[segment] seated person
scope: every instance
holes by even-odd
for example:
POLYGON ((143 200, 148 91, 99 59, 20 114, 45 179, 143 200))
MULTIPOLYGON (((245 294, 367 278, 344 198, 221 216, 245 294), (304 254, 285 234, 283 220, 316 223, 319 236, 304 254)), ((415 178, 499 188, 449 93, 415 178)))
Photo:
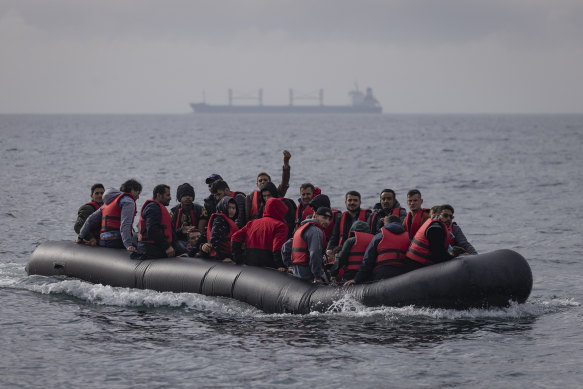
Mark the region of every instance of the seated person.
POLYGON ((217 212, 212 214, 209 220, 207 228, 207 243, 204 243, 201 247, 204 257, 211 258, 227 262, 232 262, 231 239, 234 233, 239 230, 235 222, 237 214, 237 203, 232 197, 223 197, 217 204, 216 208, 217 212))
POLYGON ((365 222, 358 220, 350 227, 349 238, 344 242, 333 266, 330 272, 332 281, 339 279, 343 283, 354 278, 361 266, 366 249, 374 237, 369 231, 369 225, 365 222))
MULTIPOLYGON (((91 186, 91 201, 85 204, 79 208, 78 212, 78 216, 74 225, 74 230, 78 235, 82 227, 88 217, 94 212, 100 208, 103 203, 104 185, 97 183, 91 186)), ((98 238, 99 234, 100 226, 97 226, 94 230, 90 232, 89 238, 98 238)))

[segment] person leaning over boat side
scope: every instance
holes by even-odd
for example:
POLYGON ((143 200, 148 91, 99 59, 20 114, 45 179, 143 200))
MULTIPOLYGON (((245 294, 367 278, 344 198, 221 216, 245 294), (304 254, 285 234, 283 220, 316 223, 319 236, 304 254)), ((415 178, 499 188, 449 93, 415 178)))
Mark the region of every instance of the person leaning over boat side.
POLYGON ((172 222, 172 226, 179 244, 184 250, 186 247, 186 243, 188 239, 188 233, 192 230, 197 229, 202 232, 208 223, 208 215, 205 209, 201 205, 194 203, 195 195, 194 188, 188 183, 184 183, 178 186, 176 196, 179 204, 174 207, 170 210, 170 214, 172 222))
POLYGON ((232 262, 231 243, 231 239, 234 233, 240 229, 234 221, 238 212, 235 199, 228 197, 224 197, 217 203, 217 212, 212 214, 209 220, 207 228, 207 243, 204 243, 201 247, 202 252, 208 257, 226 262, 232 262))
POLYGON ((326 245, 324 230, 328 225, 332 217, 332 211, 326 207, 320 207, 315 213, 313 218, 309 218, 303 221, 300 227, 295 232, 293 237, 286 242, 282 248, 282 254, 284 265, 292 267, 294 276, 307 281, 319 283, 326 281, 323 264, 323 256, 326 245))
POLYGON ((350 227, 349 237, 343 244, 340 252, 336 257, 334 264, 330 271, 332 281, 339 279, 343 282, 353 279, 360 268, 367 247, 374 237, 374 235, 369 233, 369 225, 365 222, 358 220, 350 227), (343 270, 341 275, 339 270, 343 270))
MULTIPOLYGON (((105 188, 101 183, 97 183, 91 186, 91 201, 81 206, 78 211, 78 215, 76 221, 74 225, 74 231, 79 234, 83 225, 88 217, 93 213, 100 208, 103 203, 103 196, 105 188)), ((97 238, 99 235, 99 227, 90 232, 89 238, 97 238)))
POLYGON ((473 246, 467 239, 459 226, 453 221, 454 217, 454 209, 450 204, 445 204, 440 207, 439 219, 448 227, 450 234, 450 245, 454 247, 458 247, 462 248, 465 252, 471 255, 477 255, 477 252, 473 246))
POLYGON ((217 201, 215 197, 212 192, 212 185, 215 181, 222 180, 222 177, 218 174, 213 173, 204 180, 208 188, 210 195, 204 199, 204 207, 207 212, 207 215, 210 215, 216 212, 217 201))
POLYGON ((234 199, 236 203, 237 207, 237 214, 235 220, 235 222, 240 229, 246 224, 245 213, 245 194, 241 192, 235 191, 231 191, 228 184, 222 180, 214 181, 211 187, 211 190, 217 201, 218 202, 226 196, 234 199))
POLYGON ((300 198, 298 198, 298 204, 296 212, 296 219, 295 223, 296 229, 299 228, 303 220, 312 215, 316 211, 308 205, 315 196, 321 195, 321 190, 312 184, 308 182, 300 185, 300 198))
POLYGON ((345 203, 347 210, 343 212, 339 223, 335 225, 328 243, 327 250, 332 250, 334 247, 341 246, 348 237, 350 229, 354 222, 358 220, 366 222, 371 213, 371 209, 361 209, 361 196, 359 192, 355 191, 348 191, 345 196, 345 203))
POLYGON ((360 268, 352 280, 347 281, 344 285, 359 284, 367 281, 372 277, 374 281, 393 277, 407 272, 416 268, 406 263, 406 253, 410 244, 407 232, 401 223, 400 219, 397 215, 392 215, 387 218, 387 223, 381 230, 371 241, 364 254, 360 268))
POLYGON ((375 235, 377 234, 386 223, 384 219, 389 217, 391 215, 399 216, 402 223, 405 219, 407 214, 406 208, 402 208, 396 197, 395 191, 391 189, 383 189, 380 194, 380 201, 374 205, 371 216, 367 222, 370 224, 370 232, 375 235))
MULTIPOLYGON (((133 230, 132 226, 136 213, 136 202, 139 198, 142 189, 142 185, 134 179, 130 179, 122 184, 119 191, 113 188, 106 190, 103 196, 104 204, 101 208, 89 216, 81 229, 77 242, 80 243, 87 239, 90 231, 96 225, 101 225, 100 234, 99 245, 104 247, 125 249, 131 252, 135 251, 136 248, 133 243, 133 230)), ((89 238, 88 245, 94 245, 97 243, 95 238, 89 238)))
POLYGON ((168 258, 184 254, 183 250, 178 246, 170 215, 166 207, 169 205, 171 198, 170 187, 161 183, 153 189, 153 198, 144 203, 140 212, 138 241, 137 250, 131 256, 131 258, 144 260, 145 259, 168 258))
MULTIPOLYGON (((432 219, 428 219, 419 229, 415 235, 407 251, 407 256, 406 264, 414 268, 418 268, 431 265, 442 262, 448 261, 456 257, 457 253, 450 254, 448 250, 450 246, 450 236, 448 228, 446 224, 440 220, 438 214, 438 218, 432 219)), ((443 208, 439 213, 443 212, 443 208)))
POLYGON ((407 214, 403 224, 409 236, 409 239, 412 240, 419 228, 424 224, 426 220, 430 219, 430 209, 421 208, 423 201, 420 191, 417 189, 411 189, 407 194, 407 204, 410 210, 407 214))
MULTIPOLYGON (((252 192, 246 196, 245 206, 246 220, 250 220, 262 217, 262 210, 266 200, 264 200, 260 194, 262 193, 264 184, 272 181, 270 175, 264 172, 260 172, 257 176, 256 184, 258 189, 252 192)), ((290 175, 290 169, 289 161, 291 157, 291 153, 287 150, 283 150, 283 162, 281 184, 276 188, 278 196, 274 196, 284 198, 289 187, 290 175)))
POLYGON ((243 228, 233 234, 231 240, 231 244, 233 259, 237 264, 244 264, 254 266, 276 268, 280 271, 287 271, 282 261, 281 248, 287 239, 288 229, 284 219, 288 209, 281 198, 269 198, 265 204, 263 218, 250 220, 243 228))

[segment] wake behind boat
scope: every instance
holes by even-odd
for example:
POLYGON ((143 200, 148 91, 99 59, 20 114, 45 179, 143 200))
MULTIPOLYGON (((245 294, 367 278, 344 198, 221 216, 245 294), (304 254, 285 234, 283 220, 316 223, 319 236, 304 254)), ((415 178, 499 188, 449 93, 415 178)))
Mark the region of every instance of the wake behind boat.
POLYGON ((527 261, 519 254, 511 250, 499 250, 479 255, 459 257, 453 260, 418 269, 402 275, 372 283, 341 287, 312 284, 273 269, 249 266, 243 266, 196 258, 170 258, 150 260, 131 260, 125 250, 88 246, 66 241, 52 241, 41 244, 33 253, 26 267, 28 275, 65 276, 116 287, 127 287, 160 291, 196 293, 212 296, 229 297, 249 304, 269 313, 292 313, 303 314, 315 311, 326 311, 333 307, 335 302, 349 295, 367 306, 402 306, 413 305, 421 307, 464 309, 508 306, 511 302, 524 303, 532 290, 532 273, 527 261))

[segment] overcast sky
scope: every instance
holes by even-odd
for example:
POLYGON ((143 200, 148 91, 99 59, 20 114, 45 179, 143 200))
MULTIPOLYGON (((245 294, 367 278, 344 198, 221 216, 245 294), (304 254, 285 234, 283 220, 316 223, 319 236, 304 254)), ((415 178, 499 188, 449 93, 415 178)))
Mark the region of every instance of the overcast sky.
POLYGON ((189 113, 188 103, 201 101, 204 92, 208 103, 227 104, 227 88, 233 88, 236 95, 252 95, 263 87, 264 104, 286 104, 290 87, 297 96, 313 94, 323 87, 326 104, 348 104, 348 90, 370 86, 387 113, 442 113, 519 112, 530 113, 583 112, 583 0, 384 0, 295 0, 287 1, 267 0, 209 1, 187 0, 91 0, 0 0, 0 113, 189 113))

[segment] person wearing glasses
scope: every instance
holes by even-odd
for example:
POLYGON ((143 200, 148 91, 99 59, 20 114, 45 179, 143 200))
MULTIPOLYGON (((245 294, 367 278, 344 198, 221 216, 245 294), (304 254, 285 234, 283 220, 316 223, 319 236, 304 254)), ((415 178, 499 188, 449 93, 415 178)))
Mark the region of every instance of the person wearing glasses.
POLYGON ((457 223, 453 221, 454 217, 454 209, 450 204, 445 204, 440 207, 440 210, 438 218, 448 227, 450 234, 450 245, 454 247, 460 247, 465 250, 466 253, 472 255, 477 255, 478 254, 472 244, 468 241, 466 237, 457 223))
POLYGON ((294 276, 301 279, 309 282, 320 283, 327 281, 324 270, 323 257, 326 246, 326 242, 324 231, 331 221, 333 214, 331 209, 327 207, 319 207, 312 218, 308 218, 303 221, 292 237, 286 242, 282 248, 282 255, 284 264, 289 267, 292 267, 294 276))

